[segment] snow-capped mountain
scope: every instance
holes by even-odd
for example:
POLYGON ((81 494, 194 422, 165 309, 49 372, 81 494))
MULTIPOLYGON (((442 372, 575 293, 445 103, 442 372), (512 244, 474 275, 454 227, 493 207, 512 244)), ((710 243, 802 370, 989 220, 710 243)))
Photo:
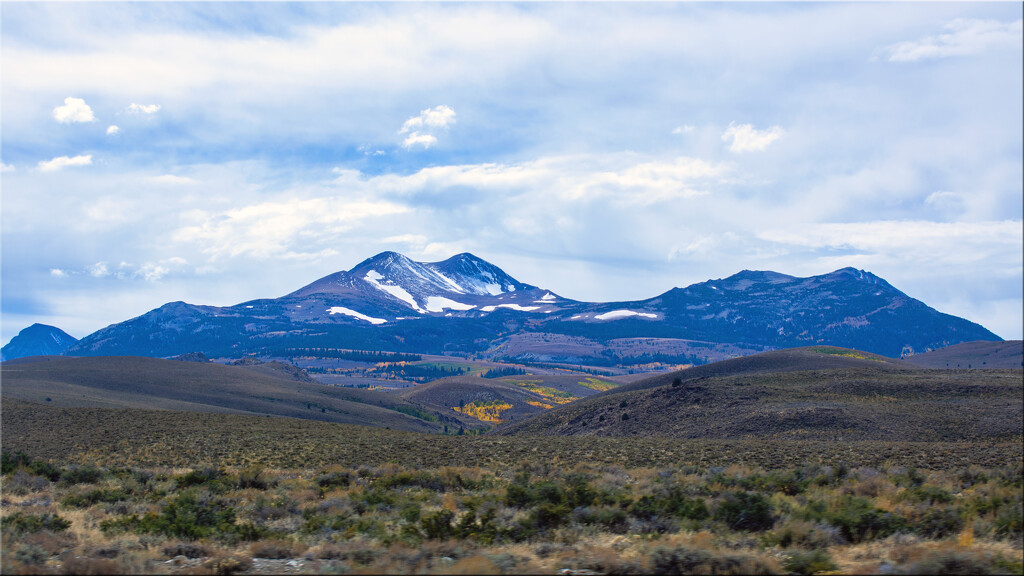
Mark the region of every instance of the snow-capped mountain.
POLYGON ((316 281, 284 297, 297 302, 288 310, 292 318, 310 318, 324 310, 330 315, 341 314, 367 322, 380 324, 418 315, 437 314, 471 316, 489 313, 499 308, 507 308, 522 311, 534 311, 544 307, 553 311, 555 302, 569 302, 549 292, 518 281, 499 268, 469 253, 462 253, 440 262, 416 262, 397 252, 384 252, 362 262, 350 270, 336 273, 316 281))
POLYGON ((36 323, 22 330, 5 346, 0 350, 0 361, 10 360, 23 357, 41 355, 59 355, 78 340, 57 327, 36 323))
POLYGON ((743 271, 730 277, 672 289, 651 299, 630 302, 582 303, 516 280, 496 266, 466 252, 440 262, 417 262, 395 252, 383 252, 347 270, 331 274, 281 298, 256 300, 227 307, 199 306, 176 302, 87 336, 66 353, 74 355, 121 354, 169 356, 198 351, 215 358, 286 347, 354 348, 428 353, 497 351, 513 335, 528 333, 578 337, 592 343, 631 338, 675 339, 715 344, 743 344, 761 348, 830 344, 893 356, 974 340, 999 341, 999 337, 975 323, 939 312, 897 290, 886 281, 866 271, 846 268, 824 275, 800 278, 769 271, 743 271))

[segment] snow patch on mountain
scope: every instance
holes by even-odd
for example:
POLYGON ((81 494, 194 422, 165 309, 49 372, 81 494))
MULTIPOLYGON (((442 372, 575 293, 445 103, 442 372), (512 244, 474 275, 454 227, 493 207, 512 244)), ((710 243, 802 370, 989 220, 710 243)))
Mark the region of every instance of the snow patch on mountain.
POLYGON ((400 286, 384 284, 378 281, 385 277, 375 270, 369 270, 365 276, 364 279, 376 288, 387 293, 396 298, 404 302, 421 314, 426 312, 416 302, 412 295, 405 289, 400 286))
POLYGON ((480 311, 487 312, 493 312, 497 308, 501 307, 503 308, 507 308, 518 311, 527 311, 527 312, 536 310, 540 308, 539 306, 522 306, 518 304, 504 304, 484 306, 480 311))
POLYGON ((657 318, 656 314, 632 311, 633 310, 615 310, 594 316, 595 320, 616 320, 636 316, 651 318, 657 318))
POLYGON ((378 318, 374 318, 344 307, 332 307, 327 310, 331 315, 336 314, 341 314, 346 315, 369 322, 372 324, 377 325, 382 324, 387 322, 387 320, 378 318))
POLYGON ((431 312, 441 312, 446 309, 459 310, 467 310, 475 308, 476 306, 455 301, 445 297, 437 296, 431 296, 427 298, 426 309, 431 312))

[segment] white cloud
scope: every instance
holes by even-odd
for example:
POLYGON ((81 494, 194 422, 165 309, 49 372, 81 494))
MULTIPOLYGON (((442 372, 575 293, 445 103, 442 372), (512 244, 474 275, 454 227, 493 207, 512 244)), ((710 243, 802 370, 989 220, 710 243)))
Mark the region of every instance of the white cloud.
POLYGON ((192 185, 198 183, 195 179, 188 177, 168 174, 161 175, 147 178, 146 180, 151 183, 165 185, 192 185))
POLYGON ((419 116, 408 118, 399 131, 398 134, 409 134, 404 140, 402 145, 407 149, 417 145, 423 146, 425 150, 438 142, 437 138, 431 132, 435 130, 447 130, 450 125, 456 123, 456 113, 451 107, 444 105, 439 105, 432 108, 422 110, 419 116))
POLYGON ((131 103, 127 109, 128 112, 133 113, 154 114, 160 110, 161 106, 157 104, 143 105, 144 104, 131 103))
POLYGON ((425 128, 429 129, 434 128, 444 129, 456 122, 456 113, 451 107, 444 105, 439 105, 435 107, 427 109, 421 111, 420 115, 408 119, 403 125, 399 132, 401 134, 409 132, 414 132, 425 128))
POLYGON ((69 123, 90 122, 95 121, 94 113, 90 107, 83 99, 71 97, 66 97, 64 106, 58 106, 53 109, 53 116, 59 123, 69 123))
POLYGON ((757 130, 750 124, 737 125, 731 123, 722 136, 723 141, 733 140, 728 150, 735 153, 751 151, 762 151, 769 145, 780 138, 783 134, 783 130, 778 126, 774 126, 766 130, 757 130))
POLYGON ((435 136, 427 134, 422 134, 418 132, 413 132, 403 140, 403 147, 410 148, 417 145, 423 146, 424 149, 428 148, 432 145, 437 143, 437 139, 435 136))
POLYGON ((16 170, 15 166, 7 164, 0 162, 0 172, 13 172, 16 170))
POLYGON ((120 128, 116 125, 112 125, 107 128, 106 133, 108 135, 115 135, 119 133, 120 132, 120 128))
POLYGON ((64 278, 69 275, 63 270, 55 268, 50 269, 50 275, 56 278, 64 278))
POLYGON ((672 130, 671 134, 678 135, 689 134, 695 132, 695 127, 691 125, 681 125, 672 130))
POLYGON ((201 245, 203 252, 215 260, 224 257, 248 256, 257 258, 316 259, 336 254, 336 250, 330 246, 342 235, 372 219, 400 214, 410 211, 410 207, 386 201, 327 198, 293 199, 254 204, 217 213, 198 210, 185 216, 194 223, 174 231, 172 238, 178 242, 201 245), (318 245, 328 246, 317 251, 318 245))
POLYGON ((914 62, 927 59, 978 54, 992 48, 1004 48, 1020 50, 1022 35, 1022 19, 1011 22, 959 18, 949 22, 945 27, 946 32, 918 40, 901 42, 887 46, 882 51, 888 53, 890 62, 914 62))
POLYGON ((88 268, 89 273, 94 277, 99 278, 109 276, 110 274, 109 268, 105 262, 97 262, 88 268))
POLYGON ((839 267, 868 259, 877 262, 884 260, 903 263, 908 266, 970 266, 979 261, 994 259, 1020 271, 1020 247, 1024 242, 1024 228, 1021 221, 939 222, 918 220, 914 221, 885 221, 813 224, 761 231, 756 235, 763 240, 804 248, 852 251, 858 253, 841 256, 829 257, 839 267))
POLYGON ((39 161, 38 166, 39 170, 45 172, 51 172, 60 170, 66 167, 88 166, 92 164, 92 155, 80 155, 73 157, 62 156, 54 158, 48 161, 39 161))

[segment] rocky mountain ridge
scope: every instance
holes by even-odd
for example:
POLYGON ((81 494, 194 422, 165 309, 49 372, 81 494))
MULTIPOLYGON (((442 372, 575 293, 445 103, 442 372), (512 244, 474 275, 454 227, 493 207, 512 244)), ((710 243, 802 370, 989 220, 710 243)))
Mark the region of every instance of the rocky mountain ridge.
POLYGON ((746 344, 761 349, 823 344, 843 346, 894 357, 974 340, 999 341, 999 337, 977 324, 939 312, 901 292, 881 278, 863 270, 845 268, 823 275, 800 278, 774 272, 745 270, 729 277, 672 289, 646 300, 604 303, 578 302, 517 280, 494 265, 467 252, 434 264, 417 262, 395 252, 383 252, 345 271, 332 274, 280 298, 255 300, 228 307, 200 306, 175 301, 141 316, 92 333, 67 351, 69 355, 131 354, 164 357, 200 350, 209 356, 235 356, 274 349, 314 347, 489 355, 498 355, 504 342, 517 334, 532 333, 572 336, 599 343, 617 339, 643 338, 691 341, 697 345, 746 344))

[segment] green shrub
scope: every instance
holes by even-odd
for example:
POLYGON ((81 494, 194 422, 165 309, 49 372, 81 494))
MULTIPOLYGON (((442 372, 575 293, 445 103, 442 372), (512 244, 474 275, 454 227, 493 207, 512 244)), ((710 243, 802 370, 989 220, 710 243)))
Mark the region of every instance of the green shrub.
POLYGON ((69 521, 56 514, 49 514, 35 515, 25 514, 19 511, 9 515, 3 518, 0 524, 4 530, 10 530, 16 533, 25 534, 39 532, 43 530, 54 532, 66 531, 71 525, 69 521))
POLYGON ((940 539, 955 535, 961 531, 964 524, 956 509, 931 507, 911 526, 913 532, 927 538, 940 539))
POLYGON ((446 510, 440 510, 421 519, 421 526, 427 539, 443 540, 451 537, 454 533, 451 523, 454 516, 453 512, 446 510))
POLYGON ((769 500, 759 493, 741 492, 733 492, 725 495, 715 512, 714 519, 725 522, 732 530, 753 531, 763 531, 771 528, 774 523, 772 506, 769 500))
POLYGON ((198 495, 192 490, 187 490, 166 504, 161 510, 159 514, 150 512, 140 517, 136 515, 117 519, 103 521, 100 526, 105 533, 114 533, 127 530, 138 533, 158 534, 191 540, 212 536, 229 537, 248 539, 258 536, 259 530, 253 525, 236 525, 234 508, 230 503, 218 498, 211 498, 208 494, 198 495))
POLYGON ((320 487, 320 488, 325 490, 337 487, 347 488, 351 483, 351 476, 349 472, 345 471, 335 471, 320 475, 317 479, 317 483, 320 487))
POLYGON ((61 500, 61 505, 68 507, 81 508, 87 508, 100 502, 109 503, 126 500, 130 497, 121 489, 106 490, 108 489, 96 489, 82 494, 70 494, 61 500))
POLYGON ((223 493, 237 486, 237 481, 232 478, 225 472, 216 468, 205 468, 198 470, 194 470, 182 476, 175 479, 178 489, 185 489, 193 487, 202 486, 215 493, 223 493))
POLYGON ((858 543, 877 538, 883 538, 906 528, 906 520, 891 513, 873 507, 867 498, 852 496, 844 496, 839 506, 823 515, 823 519, 839 529, 846 540, 852 543, 858 543))
POLYGON ((999 512, 993 523, 994 532, 997 536, 1019 540, 1024 532, 1022 525, 1024 522, 1024 508, 1019 500, 1015 505, 1005 506, 999 512))
POLYGON ((60 474, 60 482, 65 485, 72 485, 86 483, 95 483, 104 477, 104 472, 100 469, 94 466, 86 465, 88 466, 78 466, 66 469, 60 474))

